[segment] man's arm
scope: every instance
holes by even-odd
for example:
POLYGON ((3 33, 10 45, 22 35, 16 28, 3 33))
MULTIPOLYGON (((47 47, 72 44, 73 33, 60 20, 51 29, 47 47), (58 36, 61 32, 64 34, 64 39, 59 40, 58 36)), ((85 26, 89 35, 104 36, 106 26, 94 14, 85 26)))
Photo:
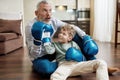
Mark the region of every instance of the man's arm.
POLYGON ((86 36, 86 33, 81 29, 77 26, 73 25, 71 25, 79 36, 79 37, 83 38, 83 36, 86 36))
MULTIPOLYGON (((56 31, 59 27, 60 27, 65 25, 69 23, 67 23, 62 21, 54 18, 52 18, 51 21, 56 31)), ((77 33, 81 38, 87 34, 81 29, 77 26, 72 24, 71 24, 74 29, 75 29, 77 33)))
MULTIPOLYGON (((79 44, 79 45, 83 50, 86 55, 87 53, 89 57, 89 55, 94 55, 98 53, 98 47, 94 40, 82 30, 77 26, 73 25, 72 25, 75 30, 76 30, 77 34, 77 35, 78 36, 74 37, 74 41, 78 44, 79 44), (81 46, 82 44, 82 48, 81 46)), ((55 26, 59 27, 58 28, 66 24, 68 24, 59 20, 54 19, 53 22, 55 22, 55 26)), ((56 30, 57 30, 57 29, 56 28, 56 30)))

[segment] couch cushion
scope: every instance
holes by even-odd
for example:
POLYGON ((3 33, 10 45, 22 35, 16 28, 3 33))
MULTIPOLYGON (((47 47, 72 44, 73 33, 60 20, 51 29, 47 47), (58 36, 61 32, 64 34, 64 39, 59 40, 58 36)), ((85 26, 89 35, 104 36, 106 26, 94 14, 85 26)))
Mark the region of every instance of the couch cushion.
POLYGON ((17 38, 19 36, 15 33, 0 33, 0 42, 13 39, 17 38))
POLYGON ((21 27, 21 20, 10 20, 0 19, 0 32, 14 32, 18 34, 21 34, 20 25, 21 27))

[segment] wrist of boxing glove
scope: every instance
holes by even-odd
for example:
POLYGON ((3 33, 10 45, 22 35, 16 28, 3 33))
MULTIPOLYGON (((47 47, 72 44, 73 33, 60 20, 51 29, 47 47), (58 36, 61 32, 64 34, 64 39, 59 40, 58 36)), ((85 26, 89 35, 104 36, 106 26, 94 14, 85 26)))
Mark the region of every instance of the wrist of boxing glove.
POLYGON ((83 52, 88 55, 96 55, 98 52, 98 47, 96 43, 90 36, 86 35, 85 37, 84 35, 83 42, 83 52))
POLYGON ((33 42, 35 45, 40 46, 41 45, 41 41, 36 39, 34 39, 33 42))
POLYGON ((90 41, 93 40, 89 35, 87 35, 83 36, 83 40, 82 38, 83 44, 85 44, 90 41))
POLYGON ((47 42, 43 44, 44 46, 49 45, 51 45, 51 42, 47 42))
POLYGON ((51 44, 51 39, 49 38, 44 38, 42 39, 43 45, 47 45, 51 44))

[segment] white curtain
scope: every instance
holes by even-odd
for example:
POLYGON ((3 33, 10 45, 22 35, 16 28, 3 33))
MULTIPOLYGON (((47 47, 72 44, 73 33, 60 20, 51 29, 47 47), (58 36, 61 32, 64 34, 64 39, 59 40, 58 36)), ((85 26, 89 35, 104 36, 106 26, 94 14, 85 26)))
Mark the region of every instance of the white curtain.
POLYGON ((94 25, 93 38, 96 40, 104 42, 110 42, 111 40, 113 32, 112 34, 112 31, 114 30, 112 30, 115 24, 115 20, 116 8, 116 0, 94 0, 94 25))

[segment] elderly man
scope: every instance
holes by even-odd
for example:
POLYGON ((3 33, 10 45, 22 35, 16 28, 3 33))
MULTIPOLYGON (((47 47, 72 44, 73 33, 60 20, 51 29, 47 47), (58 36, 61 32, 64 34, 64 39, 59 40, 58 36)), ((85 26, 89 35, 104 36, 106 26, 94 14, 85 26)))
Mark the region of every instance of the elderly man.
MULTIPOLYGON (((46 54, 46 52, 44 48, 45 45, 49 45, 52 41, 51 39, 58 28, 65 25, 66 23, 52 17, 51 18, 52 13, 52 9, 50 5, 47 1, 42 1, 38 3, 37 7, 35 12, 36 18, 35 18, 29 23, 28 24, 26 27, 26 41, 28 49, 30 56, 31 59, 33 64, 33 68, 38 72, 43 74, 44 75, 49 75, 55 71, 57 67, 58 64, 57 63, 54 59, 54 55, 48 54, 46 54)), ((75 29, 77 33, 74 39, 74 41, 75 41, 80 45, 78 46, 82 47, 83 54, 85 55, 87 60, 91 60, 95 59, 94 55, 96 55, 98 51, 98 48, 96 44, 91 38, 90 36, 86 35, 87 34, 78 27, 74 25, 71 26, 75 29)))

